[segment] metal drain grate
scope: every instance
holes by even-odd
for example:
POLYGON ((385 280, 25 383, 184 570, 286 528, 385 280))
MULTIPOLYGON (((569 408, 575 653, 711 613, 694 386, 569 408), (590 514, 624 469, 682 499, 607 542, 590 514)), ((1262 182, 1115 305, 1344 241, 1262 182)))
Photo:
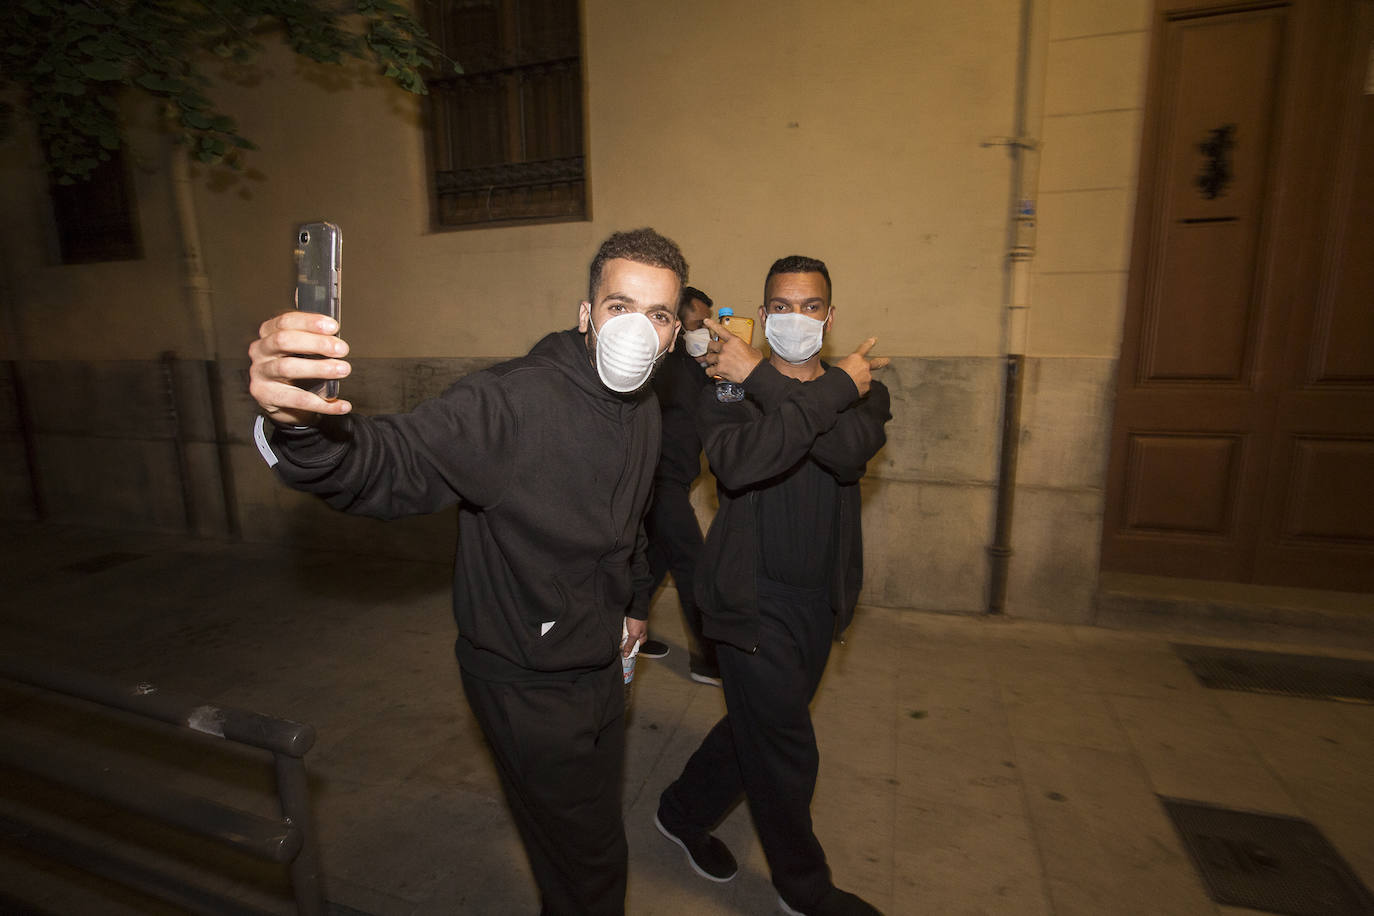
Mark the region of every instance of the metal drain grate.
POLYGON ((1289 695, 1301 697, 1374 703, 1374 662, 1357 659, 1287 654, 1174 643, 1173 648, 1202 684, 1210 688, 1289 695))
POLYGON ((1231 810, 1196 802, 1160 797, 1211 897, 1216 903, 1293 916, 1368 916, 1374 912, 1374 897, 1320 832, 1310 822, 1296 818, 1231 810))
POLYGON ((144 558, 146 554, 123 552, 109 552, 63 566, 62 571, 90 574, 103 571, 125 563, 144 558))

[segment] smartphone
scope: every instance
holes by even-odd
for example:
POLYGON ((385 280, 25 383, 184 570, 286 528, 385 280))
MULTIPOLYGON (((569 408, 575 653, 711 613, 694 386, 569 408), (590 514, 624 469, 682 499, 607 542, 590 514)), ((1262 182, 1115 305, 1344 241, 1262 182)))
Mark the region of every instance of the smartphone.
MULTIPOLYGON (((323 314, 341 323, 340 305, 341 253, 342 236, 339 227, 329 222, 317 221, 298 226, 295 239, 294 254, 296 269, 296 306, 298 310, 323 314)), ((325 398, 333 399, 338 397, 339 381, 335 380, 302 380, 297 384, 325 398)))

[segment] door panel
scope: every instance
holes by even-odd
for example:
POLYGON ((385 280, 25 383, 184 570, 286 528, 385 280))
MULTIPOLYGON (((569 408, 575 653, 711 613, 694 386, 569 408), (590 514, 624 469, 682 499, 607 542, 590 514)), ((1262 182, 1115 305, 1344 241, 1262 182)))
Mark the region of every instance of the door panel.
POLYGON ((1153 109, 1146 126, 1126 326, 1120 367, 1104 527, 1103 568, 1123 571, 1241 580, 1248 576, 1261 514, 1272 417, 1272 395, 1263 388, 1264 334, 1273 307, 1266 266, 1272 223, 1274 172, 1282 166, 1273 144, 1293 49, 1291 9, 1285 6, 1216 14, 1183 13, 1164 17, 1158 26, 1151 91, 1153 109))
POLYGON ((1325 89, 1313 114, 1323 118, 1308 160, 1319 205, 1309 222, 1308 244, 1313 250, 1292 307, 1291 338, 1276 407, 1275 453, 1256 565, 1256 582, 1374 591, 1374 232, 1369 214, 1374 211, 1374 18, 1374 2, 1359 0, 1349 4, 1350 16, 1320 23, 1329 37, 1325 89))
POLYGON ((1155 278, 1156 290, 1148 305, 1148 342, 1140 379, 1141 383, 1193 380, 1242 383, 1246 376, 1254 339, 1252 286, 1255 278, 1255 220, 1190 225, 1183 222, 1169 228, 1165 243, 1166 251, 1155 278))
POLYGON ((1288 11, 1283 7, 1252 12, 1180 19, 1165 26, 1168 135, 1161 138, 1163 184, 1157 226, 1165 234, 1155 249, 1144 303, 1147 341, 1140 381, 1195 379, 1241 381, 1253 364, 1260 234, 1266 199, 1266 179, 1276 84, 1288 11))
POLYGON ((1314 384, 1356 383, 1366 391, 1374 384, 1374 221, 1370 215, 1374 202, 1374 4, 1366 0, 1358 5, 1359 16, 1346 51, 1337 98, 1347 103, 1337 112, 1335 158, 1324 248, 1327 255, 1321 265, 1311 358, 1305 380, 1314 384))
POLYGON ((1374 489, 1370 485, 1370 472, 1374 465, 1374 441, 1324 439, 1302 436, 1293 436, 1288 500, 1281 532, 1282 539, 1304 538, 1325 541, 1374 541, 1374 489))
POLYGON ((1136 435, 1129 442, 1129 471, 1132 484, 1127 490, 1134 496, 1127 509, 1127 524, 1133 529, 1226 535, 1237 500, 1234 485, 1244 445, 1243 438, 1232 436, 1136 435))
POLYGON ((1104 524, 1102 568, 1126 572, 1374 591, 1374 219, 1374 94, 1367 93, 1374 39, 1374 0, 1304 0, 1253 7, 1170 10, 1193 0, 1160 0, 1150 90, 1104 524))

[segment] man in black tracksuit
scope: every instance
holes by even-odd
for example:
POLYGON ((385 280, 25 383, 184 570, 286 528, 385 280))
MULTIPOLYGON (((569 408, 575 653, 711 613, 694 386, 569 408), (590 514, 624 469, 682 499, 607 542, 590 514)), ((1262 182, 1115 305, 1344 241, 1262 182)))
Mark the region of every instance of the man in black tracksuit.
POLYGON ((258 445, 281 479, 345 512, 390 519, 459 505, 453 604, 458 630, 456 650, 466 697, 489 743, 548 914, 623 914, 627 856, 620 801, 624 743, 624 695, 620 659, 644 633, 647 603, 635 601, 649 580, 642 525, 659 448, 659 410, 646 381, 676 336, 676 306, 687 268, 676 245, 649 229, 608 238, 592 261, 589 298, 580 305, 578 329, 549 334, 524 357, 469 375, 407 414, 370 418, 348 415, 348 402, 324 400, 293 384, 297 379, 348 374, 336 325, 318 316, 292 311, 264 324, 252 348, 251 392, 271 422, 258 421, 258 445), (301 359, 295 354, 319 354, 324 361, 301 359))
POLYGON ((660 459, 654 477, 654 492, 644 524, 648 543, 647 556, 655 592, 670 570, 688 631, 689 649, 689 677, 696 682, 720 685, 714 643, 703 637, 701 613, 694 596, 695 572, 703 544, 701 530, 690 497, 691 488, 701 472, 702 443, 694 420, 702 389, 710 384, 710 379, 692 352, 704 353, 694 345, 708 343, 710 334, 703 326, 704 319, 710 317, 712 300, 698 288, 686 287, 677 312, 683 328, 677 344, 654 375, 652 383, 661 408, 662 444, 660 459))
POLYGON ((747 800, 785 912, 821 916, 877 913, 871 905, 835 887, 809 814, 820 759, 808 708, 825 668, 831 644, 851 622, 862 579, 859 481, 868 462, 885 442, 884 425, 890 417, 888 391, 869 375, 888 361, 867 358, 873 339, 831 367, 819 361, 820 336, 833 322, 828 271, 822 261, 794 256, 776 262, 767 279, 761 316, 772 351, 769 361, 712 321, 708 324, 722 339, 711 344, 707 360, 716 374, 745 384, 746 400, 722 403, 708 390, 697 413, 705 450, 719 485, 719 509, 707 536, 696 587, 707 636, 719 642, 718 655, 728 714, 709 733, 674 783, 663 792, 656 818, 660 831, 686 850, 695 871, 716 881, 730 880, 737 868, 728 848, 709 833, 744 796, 747 800))

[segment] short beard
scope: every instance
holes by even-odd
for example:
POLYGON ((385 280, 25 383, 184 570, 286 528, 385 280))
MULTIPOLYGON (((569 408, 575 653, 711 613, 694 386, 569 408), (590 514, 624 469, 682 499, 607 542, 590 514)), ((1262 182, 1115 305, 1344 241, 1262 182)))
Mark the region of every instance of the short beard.
POLYGON ((591 364, 595 370, 596 364, 596 336, 594 330, 594 325, 591 325, 589 320, 589 331, 583 332, 584 342, 584 346, 591 364))

